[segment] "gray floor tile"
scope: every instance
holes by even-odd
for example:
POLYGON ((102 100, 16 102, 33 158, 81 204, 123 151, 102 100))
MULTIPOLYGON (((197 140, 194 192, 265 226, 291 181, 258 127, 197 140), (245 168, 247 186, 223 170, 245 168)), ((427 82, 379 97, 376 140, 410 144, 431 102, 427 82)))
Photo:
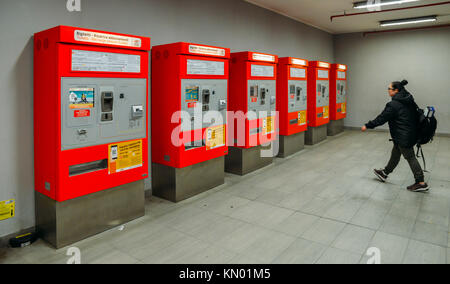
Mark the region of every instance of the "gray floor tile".
POLYGON ((400 236, 407 238, 410 238, 411 235, 414 227, 415 223, 416 220, 405 217, 389 214, 385 217, 385 218, 382 225, 379 230, 383 232, 400 236))
POLYGON ((443 227, 438 225, 431 224, 418 221, 415 225, 411 238, 415 240, 433 244, 445 247, 448 245, 448 234, 447 227, 443 227))
POLYGON ((240 254, 237 255, 237 256, 231 259, 228 263, 229 264, 233 264, 237 265, 244 264, 242 265, 255 264, 267 264, 262 261, 240 254))
POLYGON ((378 230, 380 228, 389 209, 382 205, 379 205, 379 202, 373 201, 369 201, 362 205, 358 212, 355 215, 349 222, 349 223, 374 230, 378 230))
POLYGON ((229 216, 243 206, 247 205, 250 201, 250 200, 244 198, 233 196, 229 196, 228 198, 218 201, 211 203, 206 209, 210 210, 215 213, 225 216, 229 216))
POLYGON ((261 261, 268 264, 270 263, 278 256, 290 246, 296 239, 296 238, 280 233, 272 231, 264 236, 265 237, 260 238, 249 247, 242 251, 242 254, 261 261))
POLYGON ((314 194, 305 194, 304 192, 300 191, 287 196, 282 200, 280 201, 278 205, 282 207, 294 210, 298 210, 307 205, 308 205, 315 196, 314 194))
POLYGON ((342 199, 327 210, 323 216, 325 218, 327 218, 347 223, 354 217, 357 212, 361 207, 363 203, 361 201, 357 201, 346 199, 342 199))
POLYGON ((446 248, 418 241, 412 240, 410 242, 404 258, 403 263, 408 264, 446 264, 446 258, 447 250, 446 248))
POLYGON ((365 228, 352 225, 348 224, 342 232, 333 243, 332 246, 339 249, 355 253, 360 255, 366 252, 367 249, 375 234, 375 231, 365 228))
POLYGON ((316 216, 305 214, 300 212, 296 212, 290 216, 277 225, 273 227, 274 230, 293 236, 298 237, 300 236, 313 226, 315 222, 316 222, 321 218, 316 216))
POLYGON ((255 201, 253 201, 241 207, 233 213, 230 216, 230 217, 244 221, 250 223, 256 223, 257 221, 270 215, 272 210, 277 209, 274 206, 267 204, 255 201))
POLYGON ((389 212, 390 215, 393 215, 406 218, 415 220, 417 218, 420 208, 420 203, 417 205, 412 205, 408 203, 401 201, 396 201, 392 206, 389 212))
POLYGON ((449 226, 450 214, 450 212, 449 207, 445 206, 445 207, 437 205, 436 207, 432 207, 431 203, 430 205, 421 206, 417 219, 423 222, 442 226, 447 227, 449 226))
POLYGON ((274 207, 274 208, 270 210, 270 213, 257 220, 255 223, 264 227, 270 228, 272 229, 279 225, 281 223, 292 215, 293 215, 295 211, 288 209, 278 207, 274 207))
POLYGON ((261 196, 256 199, 256 201, 273 205, 278 205, 282 201, 291 196, 293 194, 277 189, 273 189, 268 191, 261 196))
POLYGON ((244 226, 248 224, 242 221, 224 216, 212 223, 205 224, 190 231, 188 234, 198 239, 211 243, 215 242, 217 240, 226 236, 231 236, 235 231, 244 226))
POLYGON ((323 244, 327 246, 331 245, 332 243, 342 231, 346 225, 344 223, 322 218, 315 223, 311 228, 304 233, 301 237, 308 240, 323 244))
POLYGON ((335 248, 328 248, 315 264, 358 264, 362 256, 361 254, 357 254, 355 253, 342 250, 335 248))
POLYGON ((230 262, 234 258, 238 255, 233 252, 224 249, 217 246, 211 245, 206 248, 183 256, 179 259, 178 263, 185 264, 226 264, 230 262))
POLYGON ((394 235, 386 233, 381 232, 377 232, 374 237, 369 246, 370 247, 374 247, 380 249, 381 253, 381 263, 386 264, 400 264, 402 261, 409 243, 409 239, 394 235))
POLYGON ((447 264, 450 264, 450 248, 447 248, 447 264))
POLYGON ((270 230, 267 229, 260 226, 255 225, 251 224, 246 224, 239 228, 229 235, 224 236, 218 239, 213 242, 214 244, 219 246, 230 251, 232 251, 239 254, 261 238, 270 233, 270 230))
POLYGON ((87 264, 134 264, 138 262, 138 260, 127 254, 118 250, 114 250, 105 254, 100 257, 97 257, 87 264))
POLYGON ((335 205, 339 202, 339 199, 325 199, 317 197, 311 200, 306 204, 299 209, 301 212, 321 217, 329 210, 329 208, 335 205))
POLYGON ((133 257, 137 259, 142 261, 156 252, 163 250, 168 247, 181 241, 186 238, 189 238, 189 236, 178 231, 168 228, 148 237, 140 243, 124 243, 118 248, 121 250, 129 254, 133 257))
POLYGON ((327 246, 307 240, 302 239, 298 239, 279 256, 275 259, 273 263, 278 264, 312 264, 316 262, 320 258, 327 248, 327 246))
POLYGON ((184 238, 163 249, 150 253, 144 258, 140 257, 139 260, 140 260, 147 264, 182 264, 191 258, 205 251, 209 246, 207 243, 188 236, 185 236, 184 238))

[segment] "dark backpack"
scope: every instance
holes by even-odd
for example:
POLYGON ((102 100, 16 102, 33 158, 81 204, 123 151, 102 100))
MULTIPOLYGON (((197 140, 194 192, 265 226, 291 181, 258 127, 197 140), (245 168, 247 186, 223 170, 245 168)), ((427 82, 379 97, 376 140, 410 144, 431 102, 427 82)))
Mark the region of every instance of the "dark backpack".
POLYGON ((437 127, 437 120, 435 117, 435 107, 427 107, 427 112, 424 110, 419 108, 416 103, 416 105, 419 119, 418 120, 417 153, 418 158, 422 157, 424 165, 424 172, 428 172, 426 168, 426 162, 425 157, 423 153, 422 145, 424 145, 432 142, 436 133, 437 127))
POLYGON ((433 141, 437 128, 437 120, 435 117, 435 111, 434 107, 427 107, 427 114, 424 110, 417 107, 419 117, 418 128, 418 134, 417 139, 418 137, 417 145, 419 146, 427 144, 433 141))

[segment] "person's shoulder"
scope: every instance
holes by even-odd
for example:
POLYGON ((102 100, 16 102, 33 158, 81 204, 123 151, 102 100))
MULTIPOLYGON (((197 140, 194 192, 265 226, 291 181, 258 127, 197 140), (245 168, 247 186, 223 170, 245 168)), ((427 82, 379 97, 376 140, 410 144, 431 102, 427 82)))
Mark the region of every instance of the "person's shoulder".
POLYGON ((395 100, 392 100, 386 104, 386 107, 395 108, 397 108, 401 107, 401 103, 395 100))

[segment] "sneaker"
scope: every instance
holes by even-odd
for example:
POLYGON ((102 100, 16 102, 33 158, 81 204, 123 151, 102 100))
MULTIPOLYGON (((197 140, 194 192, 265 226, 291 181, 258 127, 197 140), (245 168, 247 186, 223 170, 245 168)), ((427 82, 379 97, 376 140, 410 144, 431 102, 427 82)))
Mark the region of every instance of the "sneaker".
POLYGON ((417 183, 416 184, 409 186, 407 189, 412 192, 428 192, 430 188, 429 187, 427 183, 423 184, 417 183))
POLYGON ((386 181, 388 177, 387 173, 386 175, 384 171, 384 170, 379 169, 381 170, 374 169, 374 174, 381 180, 379 181, 385 182, 386 182, 386 181))

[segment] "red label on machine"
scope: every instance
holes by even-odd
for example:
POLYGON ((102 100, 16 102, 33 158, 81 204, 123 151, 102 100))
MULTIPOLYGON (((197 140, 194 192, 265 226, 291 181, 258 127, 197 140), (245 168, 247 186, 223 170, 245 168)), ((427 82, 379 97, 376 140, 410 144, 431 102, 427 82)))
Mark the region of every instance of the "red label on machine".
POLYGON ((75 30, 74 37, 75 41, 87 42, 101 44, 105 44, 121 46, 134 47, 140 48, 142 45, 142 40, 139 38, 112 34, 106 33, 87 31, 81 30, 75 30))
POLYGON ((74 116, 75 118, 88 117, 90 116, 90 110, 75 110, 74 112, 74 116))
POLYGON ((251 99, 252 103, 253 103, 257 102, 257 98, 253 98, 251 99))
POLYGON ((195 108, 196 107, 196 103, 188 103, 188 108, 195 108))

